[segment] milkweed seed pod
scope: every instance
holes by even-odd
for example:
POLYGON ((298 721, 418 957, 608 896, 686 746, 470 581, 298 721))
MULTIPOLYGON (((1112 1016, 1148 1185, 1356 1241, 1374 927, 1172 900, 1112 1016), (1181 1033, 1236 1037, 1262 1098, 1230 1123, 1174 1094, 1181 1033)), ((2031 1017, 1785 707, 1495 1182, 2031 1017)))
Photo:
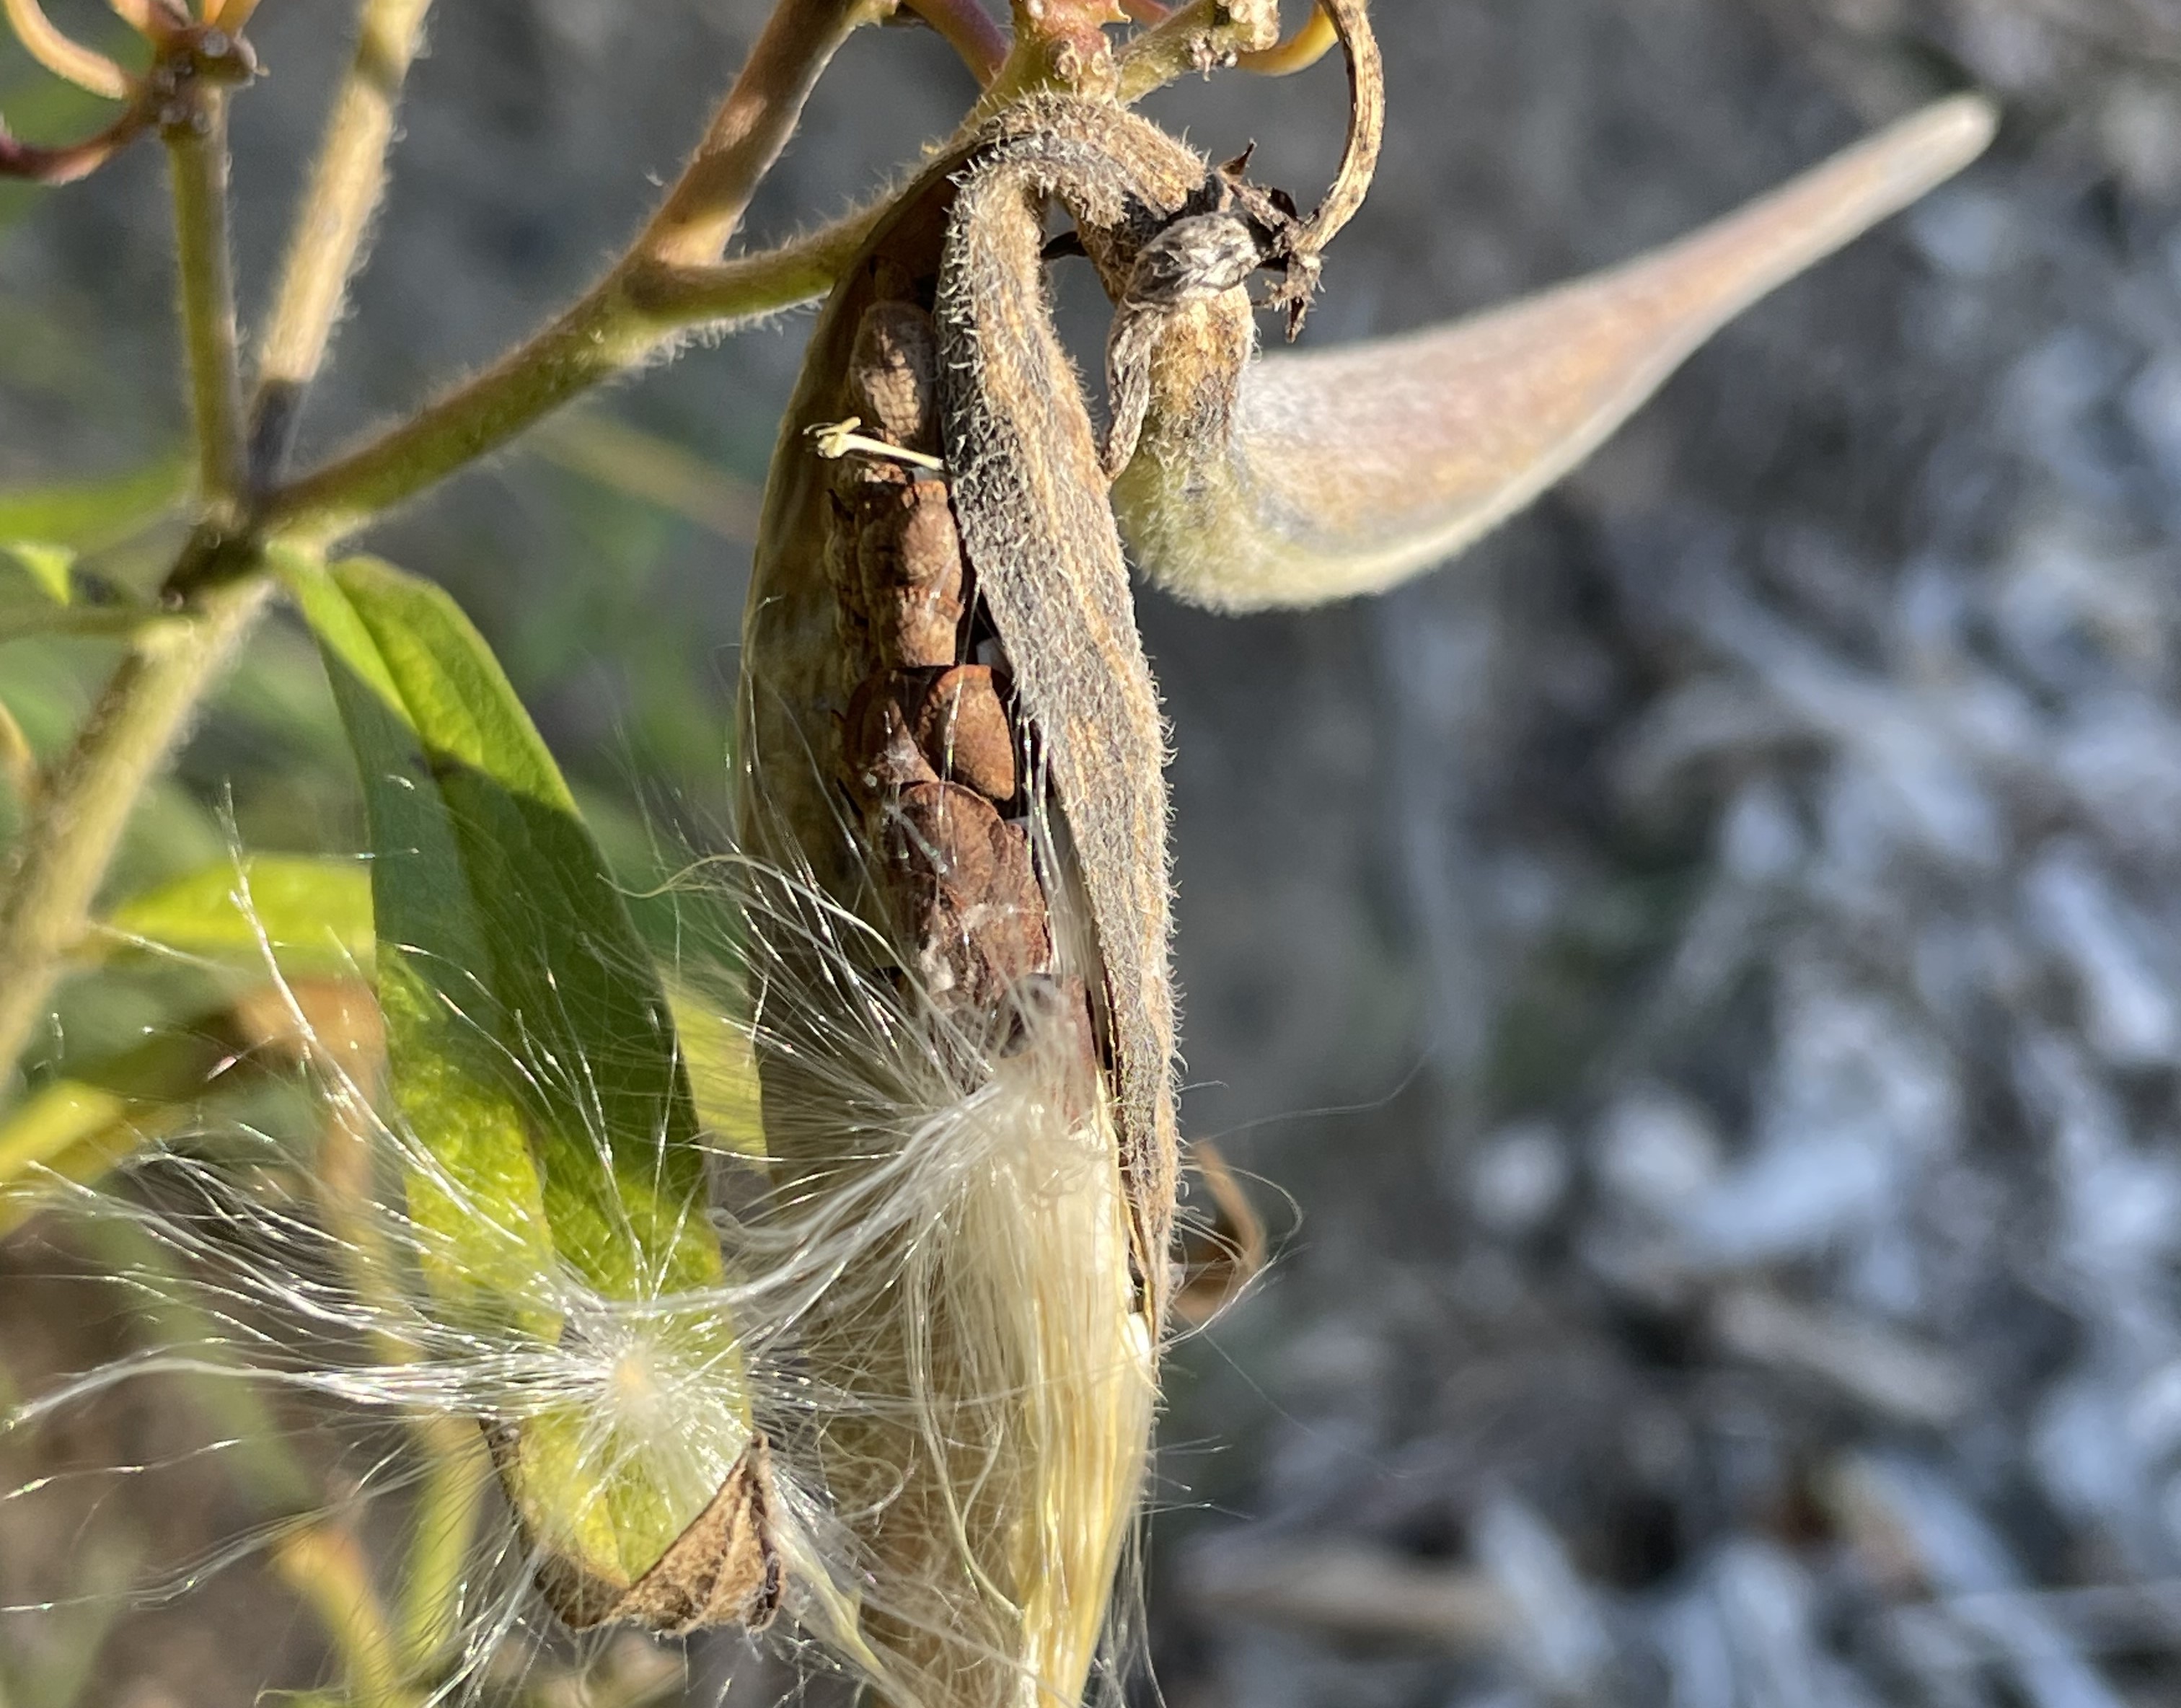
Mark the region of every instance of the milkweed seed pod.
POLYGON ((1620 267, 1444 327, 1333 351, 1258 359, 1249 301, 1240 290, 1201 298, 1167 315, 1140 338, 1134 397, 1118 452, 1113 499, 1136 568, 1179 598, 1229 611, 1306 605, 1378 591, 1443 561, 1532 500, 1598 446, 1717 328, 1760 297, 1962 169, 1991 141, 1996 115, 1984 97, 1963 95, 1933 104, 1695 234, 1620 267))
POLYGON ((1166 1297, 1176 1176, 1162 719, 1140 646, 1096 438, 1079 386, 1051 327, 1041 257, 1047 199, 1065 206, 1110 281, 1207 187, 1203 160, 1113 106, 1053 97, 1019 105, 910 186, 824 309, 779 442, 745 627, 743 838, 763 865, 804 872, 848 927, 820 949, 773 943, 756 994, 767 1150, 799 1213, 885 1177, 925 1202, 896 1239, 874 1241, 813 1304, 803 1332, 815 1378, 848 1397, 818 1428, 825 1493, 856 1539, 866 1584, 859 1631, 886 1689, 904 1704, 1076 1700, 1090 1672, 1144 1474, 1166 1297), (773 994, 837 970, 843 934, 857 942, 886 1025, 843 1028, 773 994))

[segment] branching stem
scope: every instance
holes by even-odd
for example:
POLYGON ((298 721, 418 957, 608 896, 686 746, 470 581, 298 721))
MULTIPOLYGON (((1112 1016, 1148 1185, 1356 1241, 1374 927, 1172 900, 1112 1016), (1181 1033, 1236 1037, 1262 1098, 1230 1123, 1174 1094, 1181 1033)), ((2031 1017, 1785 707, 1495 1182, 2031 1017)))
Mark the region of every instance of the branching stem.
POLYGON ((866 220, 855 218, 803 242, 746 260, 670 268, 635 260, 627 263, 531 340, 383 436, 268 496, 257 520, 267 533, 310 548, 328 546, 380 513, 505 443, 555 409, 592 387, 640 366, 696 324, 716 324, 777 311, 822 292, 862 240, 866 220))
MULTIPOLYGON (((337 535, 499 445, 588 385, 638 364, 690 323, 786 306, 821 291, 867 228, 856 219, 765 257, 724 263, 718 257, 759 180, 783 146, 823 66, 853 29, 892 10, 893 0, 781 0, 689 166, 630 253, 595 290, 528 345, 405 427, 243 513, 248 496, 227 235, 224 91, 202 91, 205 122, 168 127, 179 237, 183 317, 208 522, 169 581, 186 622, 141 635, 107 687, 14 848, 0 902, 0 1065, 16 1062, 43 1012, 69 948, 80 936, 134 803, 185 732, 200 702, 268 601, 271 583, 251 563, 252 546, 280 533, 300 544, 337 535)), ((362 37, 275 301, 267 379, 301 387, 321 360, 380 189, 398 83, 389 48, 405 69, 422 19, 422 0, 366 0, 362 37), (352 136, 338 120, 342 113, 368 133, 352 136)))
MULTIPOLYGON (((414 53, 428 0, 365 0, 359 45, 277 289, 251 422, 255 469, 246 463, 226 232, 224 92, 207 91, 207 127, 170 135, 181 249, 184 315, 210 530, 192 546, 169 585, 185 600, 175 622, 137 635, 14 847, 0 908, 0 1065, 17 1060, 43 1011, 67 950, 80 935, 134 802, 185 732, 200 700, 266 605, 270 584, 252 563, 257 549, 275 539, 306 548, 328 544, 509 439, 588 387, 639 366, 691 328, 760 316, 823 293, 864 240, 878 212, 870 208, 762 256, 720 259, 756 186, 792 132, 819 74, 855 28, 892 12, 896 0, 781 0, 690 164, 629 252, 591 291, 533 339, 405 424, 290 484, 254 490, 284 451, 295 401, 321 362, 381 191, 401 74, 414 53)), ((1132 102, 1173 79, 1278 39, 1277 0, 1196 0, 1132 41, 1118 58, 1119 97, 1132 102)), ((932 0, 922 15, 965 18, 954 0, 932 0)))

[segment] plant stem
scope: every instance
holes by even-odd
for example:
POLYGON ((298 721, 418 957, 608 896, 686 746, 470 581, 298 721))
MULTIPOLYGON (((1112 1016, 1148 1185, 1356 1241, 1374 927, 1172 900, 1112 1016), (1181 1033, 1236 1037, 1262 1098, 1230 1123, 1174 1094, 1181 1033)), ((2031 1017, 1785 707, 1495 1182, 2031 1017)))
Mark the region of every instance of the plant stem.
POLYGON ((54 27, 35 0, 0 0, 0 9, 21 47, 33 59, 56 75, 94 95, 113 101, 127 100, 135 92, 133 81, 120 66, 107 57, 75 41, 54 27))
POLYGON ((419 1414, 411 1426, 427 1466, 401 1573, 400 1649, 411 1670, 422 1672, 457 1635, 471 1549, 493 1468, 481 1431, 467 1419, 419 1414))
POLYGON ((853 252, 854 244, 829 232, 809 243, 741 262, 675 270, 622 268, 531 340, 400 427, 267 497, 257 519, 268 533, 308 548, 323 547, 503 444, 585 390, 639 366, 694 323, 768 313, 819 294, 831 283, 838 252, 853 252))
POLYGON ((854 30, 892 13, 895 0, 784 0, 775 9, 694 155, 632 248, 632 258, 675 266, 699 265, 717 260, 747 207, 751 194, 791 135, 812 90, 831 58, 854 30))
POLYGON ((1129 104, 1192 71, 1206 71, 1234 54, 1271 49, 1278 41, 1278 0, 1195 0, 1127 43, 1119 57, 1119 99, 1129 104))
POLYGON ((891 0, 782 0, 694 156, 630 252, 589 292, 533 338, 407 422, 263 499, 254 520, 258 528, 307 547, 323 546, 498 446, 585 390, 641 365, 692 325, 769 313, 822 292, 869 229, 870 214, 859 215, 781 250, 726 263, 717 260, 757 185, 790 135, 819 75, 852 30, 891 10, 891 0))
POLYGON ((249 484, 255 491, 275 479, 291 445, 302 397, 322 363, 386 181, 388 152, 404 80, 419 47, 430 0, 362 0, 353 59, 337 94, 310 185, 294 218, 273 307, 260 348, 249 423, 249 484))
POLYGON ((244 473, 236 323, 227 220, 228 158, 225 91, 208 86, 190 109, 196 121, 167 126, 177 236, 180 306, 203 498, 215 516, 232 510, 241 493, 244 473))
POLYGON ((421 1708, 422 1693, 403 1688, 397 1644, 373 1582, 367 1557, 353 1534, 329 1522, 321 1521, 288 1533, 274 1544, 270 1555, 279 1576, 310 1606, 331 1637, 355 1708, 421 1708))
POLYGON ((235 646, 255 622, 269 594, 269 583, 254 576, 205 590, 190 613, 138 638, 46 787, 37 810, 25 827, 0 892, 0 1064, 14 1064, 28 1042, 68 952, 88 924, 89 910, 136 799, 180 738, 202 693, 218 677, 235 646))

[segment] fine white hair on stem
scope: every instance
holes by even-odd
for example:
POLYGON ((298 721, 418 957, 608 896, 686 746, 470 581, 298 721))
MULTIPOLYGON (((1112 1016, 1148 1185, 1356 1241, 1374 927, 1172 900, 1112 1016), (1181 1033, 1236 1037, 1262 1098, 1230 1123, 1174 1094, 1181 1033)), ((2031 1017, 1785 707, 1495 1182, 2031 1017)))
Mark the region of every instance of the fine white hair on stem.
MULTIPOLYGON (((257 1548, 293 1579, 312 1537, 352 1534, 355 1503, 385 1493, 406 1501, 411 1540, 381 1578, 397 1600, 428 1568, 445 1576, 438 1639, 408 1655, 415 1703, 482 1701, 523 1658, 566 1644, 531 1587, 553 1545, 491 1489, 483 1443, 550 1427, 567 1432, 556 1497, 581 1513, 637 1474, 686 1520, 705 1509, 760 1430, 770 1445, 769 1521, 786 1578, 780 1641, 867 1683, 892 1708, 1016 1708, 1079 1702, 1088 1678, 1114 1700, 1127 1664, 1129 1562, 1156 1400, 1156 1349, 1130 1260, 1128 1208, 1105 1087, 1050 988, 1030 980, 996 1014, 950 1009, 914 987, 879 933, 800 874, 733 855, 698 862, 676 884, 727 937, 686 949, 675 976, 745 1049, 740 1065, 691 1061, 692 1071, 764 1075, 765 1158, 714 1151, 709 1204, 725 1270, 717 1285, 674 1288, 639 1264, 633 1297, 610 1296, 564 1258, 534 1261, 538 1235, 479 1198, 381 1096, 375 1040, 334 1035, 312 992, 264 961, 315 1111, 301 1136, 250 1126, 167 1139, 95 1186, 47 1183, 63 1225, 141 1308, 157 1342, 63 1382, 16 1408, 0 1435, 21 1436, 125 1385, 163 1378, 192 1385, 249 1504, 246 1533, 142 1586, 162 1600, 257 1548), (363 1469, 328 1480, 325 1421, 347 1417, 370 1447, 363 1469), (434 1281, 483 1253, 500 1296, 489 1309, 434 1281), (411 1214, 421 1191, 456 1212, 411 1214)), ((517 1043, 505 1069, 598 1117, 590 1064, 517 1043)), ((591 1131, 605 1180, 656 1136, 591 1131)), ((63 1487, 41 1478, 5 1494, 28 1502, 63 1487)))

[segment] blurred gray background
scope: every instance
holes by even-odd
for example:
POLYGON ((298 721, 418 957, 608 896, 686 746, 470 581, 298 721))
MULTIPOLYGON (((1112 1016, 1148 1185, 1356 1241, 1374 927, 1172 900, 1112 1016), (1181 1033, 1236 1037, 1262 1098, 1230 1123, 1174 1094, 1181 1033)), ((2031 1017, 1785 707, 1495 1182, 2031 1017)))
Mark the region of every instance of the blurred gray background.
MULTIPOLYGON (((1322 345, 1426 324, 1625 257, 1713 215, 1923 99, 1974 82, 2006 99, 2007 127, 1985 164, 1731 326, 1581 474, 1455 566, 1375 603, 1231 621, 1144 596, 1142 623, 1173 719, 1188 1132, 1218 1140, 1281 1235, 1275 1268, 1178 1357, 1150 1545, 1150 1645, 1174 1708, 2093 1708, 2181 1702, 2181 8, 2168 0, 1377 0, 1391 79, 1386 158, 1371 201, 1336 248, 1308 337, 1322 345)), ((485 359, 590 279, 675 168, 762 15, 752 0, 450 0, 417 71, 376 255, 305 429, 306 458, 485 359)), ((468 476, 382 528, 374 548, 457 590, 600 811, 715 834, 746 560, 731 481, 708 528, 527 450, 468 476)), ((180 439, 161 163, 145 152, 65 194, 0 203, 0 482, 128 467, 180 439)), ((957 117, 971 86, 931 36, 888 30, 853 41, 759 202, 752 243, 837 211, 957 117)), ((247 1562, 196 1599, 119 1627, 87 1700, 137 1708, 229 1704, 313 1676, 311 1628, 247 1562)), ((357 828, 298 668, 223 710, 183 771, 264 846, 340 847, 357 828)), ((267 0, 254 36, 273 74, 235 112, 243 277, 261 292, 347 28, 332 0, 267 0)), ((605 410, 754 485, 808 322, 792 315, 622 387, 605 410)), ((1232 75, 1167 91, 1151 110, 1218 157, 1258 141, 1257 175, 1311 199, 1339 152, 1341 75, 1332 63, 1283 84, 1232 75)), ((17 1386, 97 1351, 103 1328, 54 1322, 22 1279, 0 1287, 17 1386)), ((698 1659, 698 1696, 734 1661, 723 1644, 698 1659)))

